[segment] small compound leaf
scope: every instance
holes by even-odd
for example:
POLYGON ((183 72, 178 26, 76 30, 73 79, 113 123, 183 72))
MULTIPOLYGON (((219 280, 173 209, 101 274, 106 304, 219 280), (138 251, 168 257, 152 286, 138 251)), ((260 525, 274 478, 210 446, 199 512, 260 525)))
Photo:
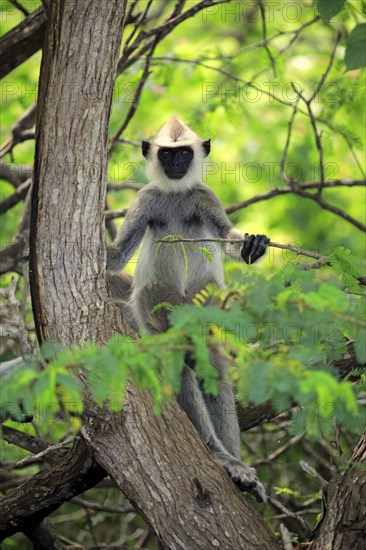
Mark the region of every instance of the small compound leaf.
POLYGON ((210 264, 211 262, 212 264, 213 259, 212 255, 207 248, 199 246, 199 250, 201 250, 208 260, 210 264))

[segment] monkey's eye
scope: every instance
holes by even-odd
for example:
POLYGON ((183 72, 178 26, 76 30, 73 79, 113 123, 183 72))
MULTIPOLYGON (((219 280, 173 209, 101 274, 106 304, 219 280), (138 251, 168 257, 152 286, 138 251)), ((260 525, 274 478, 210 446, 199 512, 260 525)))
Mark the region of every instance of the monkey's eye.
POLYGON ((168 158, 170 156, 170 152, 167 150, 163 150, 162 152, 161 150, 161 155, 166 158, 168 158))
POLYGON ((185 149, 182 150, 182 155, 188 155, 189 154, 189 150, 185 149))

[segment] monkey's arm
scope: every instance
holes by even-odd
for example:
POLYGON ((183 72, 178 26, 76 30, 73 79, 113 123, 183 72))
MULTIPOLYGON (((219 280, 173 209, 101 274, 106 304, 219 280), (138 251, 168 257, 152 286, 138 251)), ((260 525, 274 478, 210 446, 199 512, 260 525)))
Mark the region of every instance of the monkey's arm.
MULTIPOLYGON (((243 236, 240 231, 233 227, 219 199, 211 189, 205 186, 203 189, 201 205, 206 221, 216 235, 222 238, 237 240, 243 240, 243 236)), ((253 263, 265 254, 266 249, 269 239, 264 235, 251 235, 245 234, 246 242, 243 244, 227 243, 225 246, 225 253, 231 258, 237 261, 243 260, 248 264, 253 263)))
POLYGON ((125 218, 124 222, 118 235, 113 243, 107 247, 107 269, 113 271, 119 270, 123 268, 133 255, 137 249, 145 233, 148 222, 148 211, 145 203, 144 190, 141 190, 138 194, 135 200, 130 207, 125 218))

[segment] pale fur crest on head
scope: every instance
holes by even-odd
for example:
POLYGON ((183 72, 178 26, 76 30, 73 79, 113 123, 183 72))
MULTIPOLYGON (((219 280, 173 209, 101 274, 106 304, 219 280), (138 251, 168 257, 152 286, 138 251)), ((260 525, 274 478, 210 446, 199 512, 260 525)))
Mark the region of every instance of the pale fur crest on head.
POLYGON ((147 161, 147 173, 150 183, 153 184, 163 191, 168 192, 178 192, 186 190, 194 186, 202 180, 203 161, 206 156, 202 145, 202 139, 194 132, 181 120, 177 116, 172 116, 153 139, 150 143, 150 148, 147 161), (159 147, 183 147, 188 146, 193 149, 194 157, 191 165, 186 175, 182 178, 178 180, 172 180, 166 176, 158 160, 157 154, 159 147))

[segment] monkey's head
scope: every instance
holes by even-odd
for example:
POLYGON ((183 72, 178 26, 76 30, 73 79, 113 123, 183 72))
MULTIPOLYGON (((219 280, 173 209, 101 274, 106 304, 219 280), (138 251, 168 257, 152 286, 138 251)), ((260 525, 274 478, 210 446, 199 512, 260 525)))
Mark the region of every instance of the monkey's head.
POLYGON ((142 152, 147 161, 147 170, 150 181, 165 191, 183 191, 193 186, 202 180, 202 176, 203 159, 210 153, 210 140, 203 141, 185 124, 178 118, 173 116, 163 127, 151 142, 142 141, 142 152))

